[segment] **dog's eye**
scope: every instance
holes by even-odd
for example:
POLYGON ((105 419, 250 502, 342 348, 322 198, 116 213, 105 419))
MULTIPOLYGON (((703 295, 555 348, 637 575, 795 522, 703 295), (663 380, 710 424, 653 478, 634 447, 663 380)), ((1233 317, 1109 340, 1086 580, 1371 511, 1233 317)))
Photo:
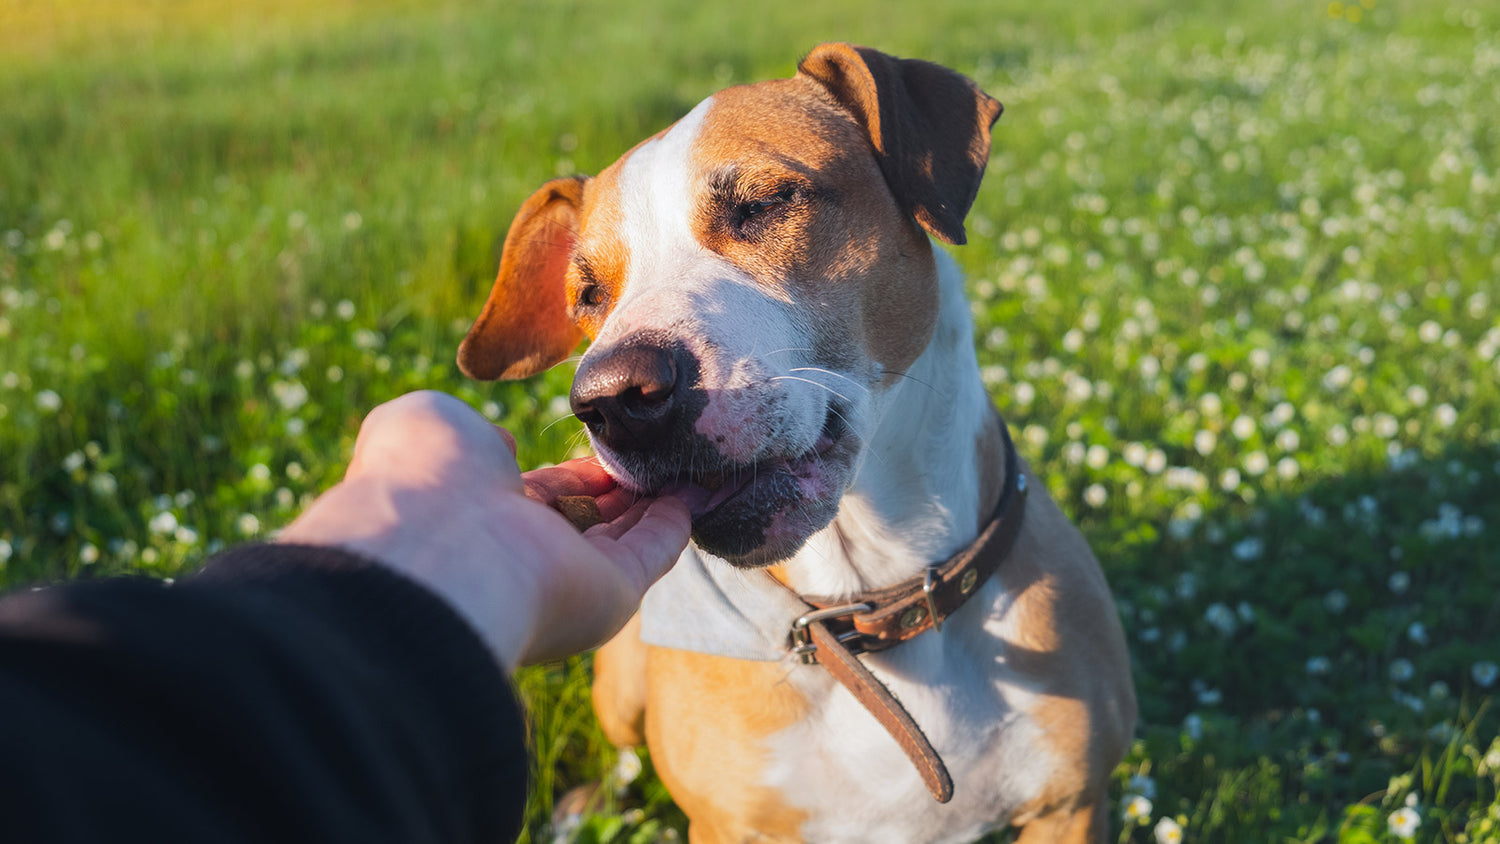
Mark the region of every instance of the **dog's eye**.
POLYGON ((578 295, 577 301, 580 306, 591 308, 601 306, 604 302, 607 296, 601 286, 595 284, 588 284, 581 289, 578 295))
POLYGON ((797 189, 791 185, 780 190, 776 194, 740 203, 735 206, 732 222, 736 231, 742 234, 751 234, 755 228, 767 222, 774 212, 791 202, 797 196, 797 189))
POLYGON ((740 204, 738 209, 740 222, 746 222, 780 203, 781 199, 777 197, 767 199, 757 200, 740 204))

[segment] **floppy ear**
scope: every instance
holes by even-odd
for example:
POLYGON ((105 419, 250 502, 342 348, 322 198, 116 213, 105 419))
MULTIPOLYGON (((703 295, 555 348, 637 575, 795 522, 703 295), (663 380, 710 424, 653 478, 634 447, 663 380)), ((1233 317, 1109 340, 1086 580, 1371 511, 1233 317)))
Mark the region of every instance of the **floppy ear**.
POLYGON ((872 49, 840 43, 819 44, 799 65, 798 72, 821 84, 866 130, 885 179, 899 204, 930 233, 948 244, 963 244, 966 239, 963 221, 975 198, 988 159, 991 142, 990 127, 1003 111, 1001 104, 984 93, 971 80, 950 69, 926 61, 898 59, 872 49))
POLYGON ((481 312, 458 349, 458 365, 465 375, 479 380, 516 379, 532 376, 565 359, 584 336, 568 317, 564 278, 576 239, 585 176, 551 180, 534 193, 520 208, 507 234, 496 281, 481 312))

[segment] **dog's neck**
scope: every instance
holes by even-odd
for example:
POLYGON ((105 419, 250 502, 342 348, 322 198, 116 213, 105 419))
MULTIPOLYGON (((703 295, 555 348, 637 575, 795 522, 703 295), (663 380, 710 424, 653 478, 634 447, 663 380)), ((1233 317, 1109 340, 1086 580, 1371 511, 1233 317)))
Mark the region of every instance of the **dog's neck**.
POLYGON ((811 538, 799 553, 781 565, 780 574, 785 583, 800 594, 836 598, 892 585, 921 574, 925 566, 942 561, 975 539, 999 489, 996 479, 1005 477, 997 418, 982 384, 973 345, 973 326, 961 271, 947 254, 935 247, 940 299, 938 320, 929 346, 875 404, 878 421, 864 451, 856 477, 832 523, 811 538))

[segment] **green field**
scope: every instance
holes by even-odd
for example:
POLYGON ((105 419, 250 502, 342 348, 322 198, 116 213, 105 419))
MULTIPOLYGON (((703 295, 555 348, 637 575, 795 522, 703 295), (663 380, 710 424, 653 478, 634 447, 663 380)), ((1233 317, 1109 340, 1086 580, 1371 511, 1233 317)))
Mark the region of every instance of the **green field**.
MULTIPOLYGON (((566 403, 567 367, 521 385, 466 383, 452 358, 488 288, 510 215, 536 185, 557 174, 595 171, 723 85, 792 73, 798 57, 819 40, 850 40, 944 63, 971 75, 1006 105, 988 175, 957 257, 972 280, 984 377, 1028 458, 1094 544, 1120 602, 1142 704, 1137 743, 1117 775, 1115 831, 1120 841, 1193 842, 1500 842, 1500 318, 1500 4, 1403 1, 1178 4, 1157 0, 758 4, 752 8, 676 0, 326 4, 309 13, 290 0, 238 4, 232 17, 199 0, 0 1, 0 584, 127 572, 174 577, 223 545, 268 537, 339 475, 360 418, 373 404, 418 387, 453 391, 518 434, 523 465, 562 459, 582 443, 566 403)), ((588 711, 586 659, 522 672, 540 759, 525 841, 554 840, 545 822, 556 795, 617 768, 588 711)), ((575 841, 679 839, 683 823, 647 767, 601 815, 574 832, 575 841)))

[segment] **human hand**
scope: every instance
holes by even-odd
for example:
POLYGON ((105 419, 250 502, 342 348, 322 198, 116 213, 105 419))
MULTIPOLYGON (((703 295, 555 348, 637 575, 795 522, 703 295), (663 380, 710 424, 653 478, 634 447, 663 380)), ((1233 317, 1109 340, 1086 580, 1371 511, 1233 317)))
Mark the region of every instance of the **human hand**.
POLYGON ((404 395, 373 410, 362 424, 346 476, 281 533, 279 541, 339 546, 378 560, 416 580, 446 599, 473 625, 506 668, 565 656, 602 643, 619 630, 635 611, 647 588, 669 569, 688 541, 690 518, 686 506, 675 498, 641 499, 619 488, 597 463, 589 458, 523 474, 516 464, 513 439, 456 398, 436 391, 404 395), (564 494, 593 496, 606 522, 580 533, 548 505, 564 494))

